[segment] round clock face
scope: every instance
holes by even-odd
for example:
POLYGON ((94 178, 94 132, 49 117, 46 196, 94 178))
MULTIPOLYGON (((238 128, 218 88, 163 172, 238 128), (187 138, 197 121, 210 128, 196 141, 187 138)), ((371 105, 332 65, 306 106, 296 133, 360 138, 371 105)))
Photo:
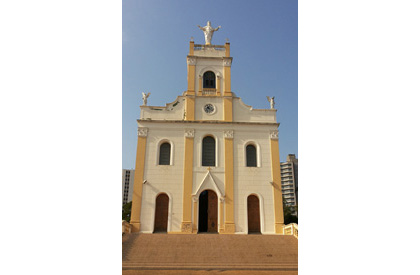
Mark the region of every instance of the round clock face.
POLYGON ((210 104, 206 104, 204 107, 204 111, 208 114, 210 114, 214 113, 215 109, 214 105, 210 104))

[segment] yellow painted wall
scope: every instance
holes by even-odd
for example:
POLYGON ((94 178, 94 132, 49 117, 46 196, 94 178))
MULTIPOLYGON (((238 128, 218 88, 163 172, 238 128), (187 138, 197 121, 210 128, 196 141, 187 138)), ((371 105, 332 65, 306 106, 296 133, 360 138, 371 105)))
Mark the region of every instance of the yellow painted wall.
POLYGON ((224 69, 224 82, 223 80, 224 86, 224 96, 232 96, 231 89, 231 67, 225 66, 224 69))
POLYGON ((225 166, 225 229, 224 233, 229 233, 233 234, 235 232, 234 215, 234 187, 233 164, 233 139, 229 138, 224 138, 224 150, 225 166))
POLYGON ((188 88, 187 95, 195 95, 195 65, 188 65, 187 68, 187 74, 188 88))
POLYGON ((144 172, 145 157, 146 147, 146 137, 138 137, 137 150, 136 160, 136 164, 133 188, 132 203, 131 218, 130 223, 132 227, 132 232, 138 232, 140 229, 140 222, 141 206, 143 186, 144 172))
POLYGON ((186 96, 185 107, 185 113, 186 111, 185 118, 186 120, 191 121, 195 120, 195 98, 190 96, 186 96))
POLYGON ((223 100, 223 117, 224 121, 229 121, 229 122, 233 121, 233 102, 232 104, 233 98, 231 97, 224 97, 223 100))
POLYGON ((194 138, 185 137, 184 165, 183 191, 183 218, 181 226, 181 231, 185 233, 192 233, 193 230, 192 225, 191 209, 192 197, 193 173, 193 152, 194 138))
POLYGON ((284 221, 282 196, 281 185, 280 161, 279 154, 279 145, 277 139, 271 139, 270 143, 271 151, 271 161, 272 169, 273 189, 274 205, 275 219, 275 232, 278 234, 283 234, 284 221))

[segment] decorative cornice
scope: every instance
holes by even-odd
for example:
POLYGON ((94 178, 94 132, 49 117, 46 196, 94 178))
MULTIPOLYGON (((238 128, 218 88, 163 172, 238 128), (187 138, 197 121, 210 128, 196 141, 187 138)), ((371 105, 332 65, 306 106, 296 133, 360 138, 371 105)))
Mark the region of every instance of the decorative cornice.
POLYGON ((228 138, 232 139, 233 137, 233 130, 227 130, 229 131, 224 131, 224 138, 228 138))
POLYGON ((197 58, 195 57, 187 57, 187 64, 190 65, 196 65, 197 58))
POLYGON ((278 137, 278 130, 273 130, 275 131, 270 131, 270 139, 276 139, 277 141, 278 137))
POLYGON ((144 127, 138 127, 138 137, 147 137, 148 133, 148 128, 144 127))
POLYGON ((223 66, 227 67, 231 67, 232 61, 232 59, 223 59, 223 66))
MULTIPOLYGON (((168 123, 197 124, 211 124, 240 125, 253 125, 258 126, 263 125, 267 125, 279 127, 280 123, 274 122, 234 122, 236 121, 231 122, 214 120, 200 120, 196 121, 176 120, 163 120, 141 119, 137 119, 138 124, 139 123, 163 123, 161 124, 168 123)), ((265 109, 265 111, 273 111, 275 112, 277 110, 265 109)), ((142 106, 142 108, 146 107, 150 107, 148 106, 142 106)))
POLYGON ((193 138, 194 136, 194 129, 186 129, 185 132, 185 137, 189 138, 193 138))

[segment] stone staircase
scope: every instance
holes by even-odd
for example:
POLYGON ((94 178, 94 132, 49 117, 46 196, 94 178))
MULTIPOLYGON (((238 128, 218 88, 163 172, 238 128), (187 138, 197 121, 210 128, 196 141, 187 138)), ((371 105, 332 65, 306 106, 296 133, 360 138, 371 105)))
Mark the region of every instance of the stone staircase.
POLYGON ((201 234, 184 235, 180 234, 149 234, 132 233, 123 236, 122 249, 122 266, 124 271, 132 269, 139 270, 267 270, 298 271, 298 241, 293 235, 235 235, 201 234))

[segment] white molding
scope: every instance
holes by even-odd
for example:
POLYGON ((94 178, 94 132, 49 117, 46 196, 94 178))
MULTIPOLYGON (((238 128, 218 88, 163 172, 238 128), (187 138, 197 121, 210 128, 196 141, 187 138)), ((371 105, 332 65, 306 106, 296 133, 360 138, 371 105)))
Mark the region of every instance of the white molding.
POLYGON ((148 128, 146 127, 138 127, 138 137, 147 137, 148 133, 148 128))
POLYGON ((223 66, 226 67, 231 67, 232 62, 232 58, 225 58, 227 59, 223 59, 223 66))
POLYGON ((187 57, 187 64, 190 65, 196 65, 197 62, 197 58, 195 57, 187 57))
POLYGON ((224 207, 224 202, 225 196, 219 188, 211 174, 209 170, 201 182, 201 183, 196 190, 192 195, 192 201, 197 200, 197 213, 193 213, 197 218, 197 228, 199 228, 199 212, 200 203, 199 198, 202 192, 208 190, 215 192, 218 197, 217 210, 218 221, 217 230, 219 233, 220 225, 223 221, 221 220, 220 211, 220 207, 224 207), (209 184, 205 184, 205 183, 208 178, 209 184), (222 206, 220 206, 220 202, 222 202, 222 206))
POLYGON ((197 167, 212 167, 214 166, 203 166, 202 163, 202 149, 203 139, 208 136, 210 136, 214 138, 215 140, 215 165, 214 167, 218 167, 219 162, 218 161, 219 155, 218 150, 219 148, 218 139, 216 135, 206 133, 206 134, 201 135, 197 142, 197 146, 198 150, 197 149, 198 159, 198 163, 197 167))
POLYGON ((235 138, 234 137, 234 131, 232 130, 226 130, 228 131, 224 131, 224 138, 231 139, 235 138))
POLYGON ((279 134, 278 130, 274 130, 270 131, 270 139, 273 139, 278 140, 278 134, 279 134))
POLYGON ((244 155, 243 159, 244 159, 243 163, 246 168, 247 166, 247 162, 246 147, 251 144, 252 146, 253 144, 256 148, 257 165, 258 166, 253 168, 259 168, 263 165, 260 164, 262 163, 261 158, 261 149, 259 143, 253 140, 246 140, 243 146, 243 157, 244 155))
POLYGON ((170 149, 170 162, 169 166, 173 166, 174 165, 173 161, 174 157, 174 143, 170 140, 167 138, 163 138, 157 143, 156 156, 156 163, 154 163, 158 166, 168 166, 166 165, 159 165, 160 150, 160 146, 164 143, 166 142, 170 144, 171 148, 170 149))
POLYGON ((217 109, 216 105, 212 102, 207 102, 203 105, 202 109, 204 113, 205 114, 211 116, 215 114, 216 114, 217 110, 217 109), (212 113, 207 113, 204 108, 206 105, 207 105, 210 104, 213 106, 214 110, 212 113))
POLYGON ((215 67, 213 66, 206 66, 202 68, 198 73, 198 75, 199 75, 203 76, 205 72, 210 71, 214 73, 216 77, 218 75, 222 75, 224 74, 215 67))
POLYGON ((209 170, 207 172, 200 184, 192 195, 192 196, 197 197, 198 200, 200 195, 202 191, 206 190, 210 190, 215 191, 219 198, 224 198, 224 194, 222 192, 219 188, 209 170), (207 178, 209 178, 210 186, 211 188, 211 186, 215 189, 213 190, 208 188, 208 185, 204 186, 204 182, 205 183, 207 178))
POLYGON ((195 133, 194 129, 185 129, 185 137, 190 138, 194 138, 195 134, 195 133))

